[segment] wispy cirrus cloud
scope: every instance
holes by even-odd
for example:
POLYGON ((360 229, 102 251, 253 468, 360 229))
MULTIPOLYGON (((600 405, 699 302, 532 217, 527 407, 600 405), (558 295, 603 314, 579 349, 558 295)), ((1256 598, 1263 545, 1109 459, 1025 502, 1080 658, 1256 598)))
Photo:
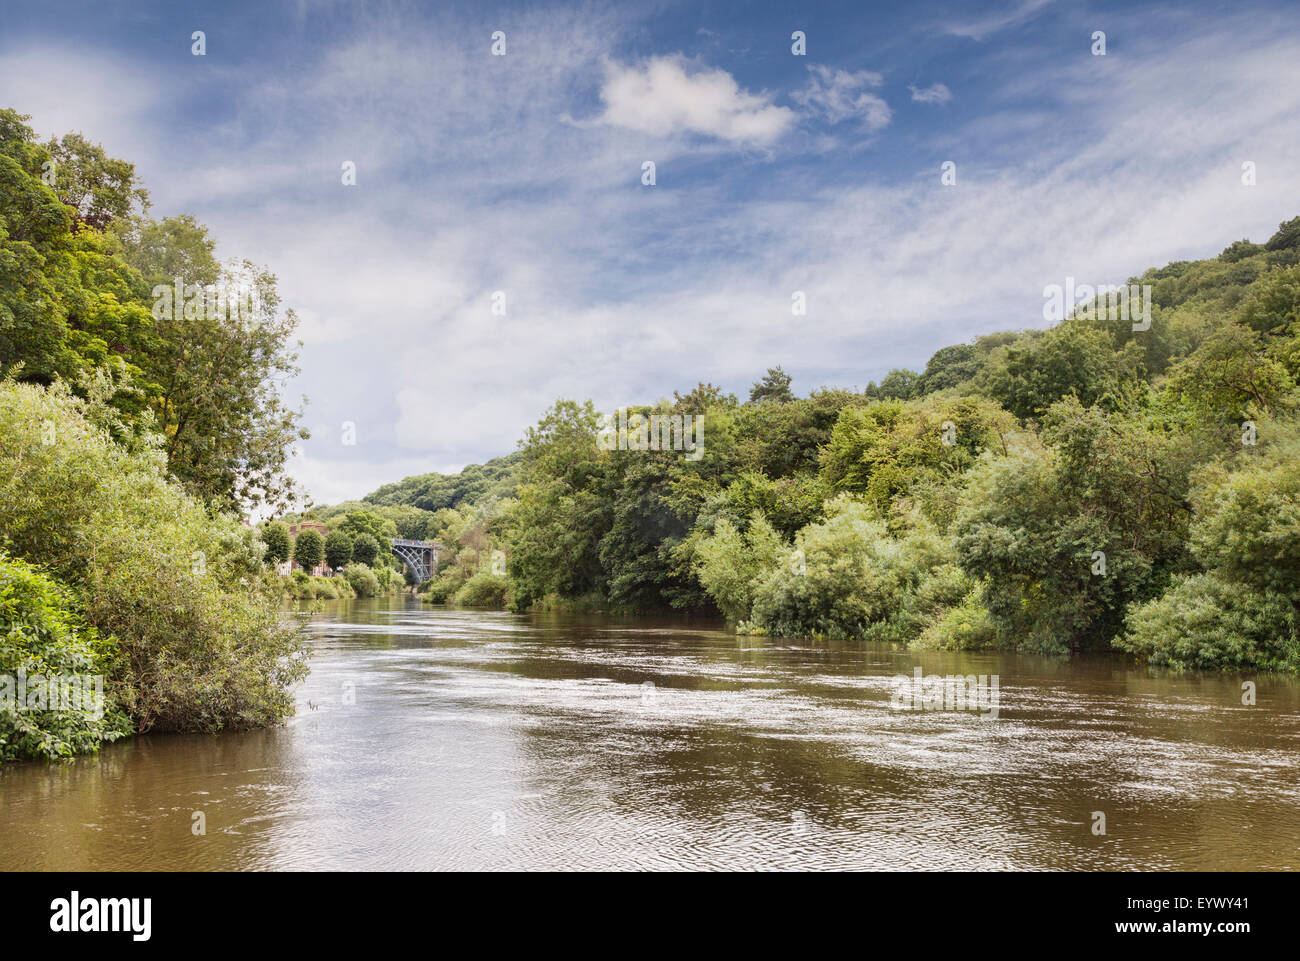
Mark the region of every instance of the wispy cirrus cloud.
POLYGON ((833 125, 851 119, 857 119, 867 131, 873 132, 888 126, 893 112, 883 98, 871 91, 883 85, 882 74, 866 70, 852 72, 820 65, 811 65, 809 82, 806 88, 792 94, 792 99, 833 125))
POLYGON ((914 85, 909 85, 912 101, 916 102, 941 105, 949 102, 952 98, 951 92, 947 86, 941 83, 935 83, 925 88, 919 88, 914 85))
POLYGON ((951 35, 981 41, 1002 30, 1028 22, 1040 14, 1054 0, 1018 0, 1012 3, 970 19, 957 19, 947 22, 944 26, 945 32, 951 35))

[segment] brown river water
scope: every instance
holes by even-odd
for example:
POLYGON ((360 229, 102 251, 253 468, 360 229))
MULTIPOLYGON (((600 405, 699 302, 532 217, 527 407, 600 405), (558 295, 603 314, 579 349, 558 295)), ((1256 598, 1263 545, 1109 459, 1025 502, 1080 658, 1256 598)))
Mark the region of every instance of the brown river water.
POLYGON ((29 762, 0 767, 0 865, 9 870, 844 869, 933 870, 1292 870, 1300 868, 1300 681, 1276 676, 1173 674, 1103 657, 1069 662, 1006 654, 912 653, 879 645, 738 637, 711 623, 446 610, 396 598, 328 603, 312 622, 313 673, 299 691, 299 715, 279 729, 211 736, 146 736, 107 746, 98 755, 50 766, 29 762), (996 710, 897 710, 894 677, 928 675, 997 675, 996 710), (1257 684, 1257 704, 1242 706, 1242 682, 1257 684))

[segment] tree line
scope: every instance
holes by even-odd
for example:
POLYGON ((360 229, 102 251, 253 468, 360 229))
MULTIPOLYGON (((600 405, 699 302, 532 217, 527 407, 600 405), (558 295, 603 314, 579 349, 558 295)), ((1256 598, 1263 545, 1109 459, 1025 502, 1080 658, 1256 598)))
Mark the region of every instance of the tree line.
POLYGON ((383 512, 450 545, 425 595, 435 601, 507 605, 519 611, 554 607, 721 614, 746 633, 881 640, 922 648, 997 648, 1058 655, 1105 649, 1180 668, 1297 670, 1300 664, 1300 218, 1294 218, 1263 243, 1235 241, 1214 259, 1170 263, 1128 281, 1150 289, 1150 325, 1119 316, 1100 298, 1048 329, 1008 330, 937 350, 921 371, 898 370, 860 390, 818 389, 797 398, 789 374, 774 366, 743 401, 708 383, 632 411, 705 416, 705 454, 696 462, 673 450, 599 450, 600 415, 591 404, 561 399, 525 434, 515 461, 482 496, 429 512, 415 505, 426 492, 454 489, 452 480, 430 475, 386 487, 354 506, 383 512))

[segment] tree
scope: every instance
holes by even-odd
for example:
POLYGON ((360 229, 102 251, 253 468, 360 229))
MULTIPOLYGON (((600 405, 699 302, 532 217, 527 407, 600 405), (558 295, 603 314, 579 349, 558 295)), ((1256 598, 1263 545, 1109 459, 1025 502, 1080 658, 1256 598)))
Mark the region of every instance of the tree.
POLYGON ((724 394, 721 388, 715 386, 711 383, 698 382, 696 387, 684 395, 674 389, 673 413, 703 414, 712 407, 733 407, 737 405, 737 400, 734 394, 724 394))
MULTIPOLYGON (((818 468, 820 448, 829 442, 832 430, 841 411, 847 407, 864 407, 869 401, 861 395, 847 390, 818 389, 809 395, 783 404, 749 404, 734 415, 736 448, 732 459, 744 470, 760 472, 774 479, 815 472, 818 468)), ((711 436, 716 440, 721 432, 711 427, 711 436)))
POLYGON ((170 472, 191 492, 217 509, 285 508, 294 488, 284 471, 291 442, 308 436, 298 423, 302 414, 281 400, 282 386, 297 370, 295 349, 289 345, 298 320, 292 311, 280 312, 275 275, 246 261, 217 265, 206 229, 188 216, 152 223, 136 212, 148 203, 131 164, 111 157, 76 133, 40 147, 24 115, 0 109, 0 368, 23 364, 21 379, 47 384, 60 377, 87 397, 94 381, 114 386, 106 401, 128 418, 119 425, 129 433, 155 429, 163 435, 170 472), (240 299, 244 308, 231 317, 230 300, 240 299), (230 298, 231 292, 247 292, 247 298, 230 298))
POLYGON ((300 532, 295 541, 293 551, 293 561, 305 571, 310 572, 324 561, 324 540, 317 531, 309 529, 300 532))
POLYGON ((888 515, 891 503, 902 495, 962 474, 975 464, 983 450, 1006 453, 1006 439, 1013 426, 1013 417, 993 403, 977 396, 952 400, 931 397, 916 401, 877 401, 865 407, 844 407, 825 446, 821 450, 822 467, 821 480, 828 494, 850 492, 872 502, 882 517, 888 515))
POLYGON ((590 401, 583 404, 561 399, 548 410, 535 427, 529 428, 521 445, 524 459, 524 482, 518 489, 518 500, 510 510, 508 573, 513 588, 512 601, 520 609, 548 595, 579 596, 600 590, 604 583, 599 542, 611 525, 613 504, 606 482, 611 470, 611 452, 598 450, 596 440, 599 418, 590 401))
POLYGON ((148 192, 136 182, 134 165, 122 160, 108 157, 101 145, 91 143, 79 133, 70 133, 57 140, 52 139, 44 147, 55 162, 55 187, 64 203, 71 208, 78 223, 103 231, 113 222, 127 217, 135 207, 148 208, 148 192))
POLYGON ((274 521, 264 525, 262 532, 262 539, 266 548, 264 557, 267 562, 273 564, 286 562, 290 559, 291 543, 288 528, 282 522, 274 521))
POLYGON ((779 365, 768 369, 766 375, 752 385, 749 400, 753 402, 773 401, 779 403, 785 403, 795 399, 790 387, 792 379, 779 365))
POLYGON ((779 533, 785 537, 791 537, 800 529, 821 518, 824 491, 814 474, 798 475, 774 479, 755 471, 745 471, 726 489, 726 500, 733 514, 738 517, 750 517, 756 512, 779 533))
POLYGON ((46 150, 38 145, 24 115, 0 109, 0 266, 0 368, 23 363, 22 379, 47 384, 58 376, 76 385, 97 369, 108 371, 115 380, 139 373, 137 360, 142 335, 150 323, 147 310, 137 302, 128 268, 115 254, 112 239, 87 226, 76 230, 74 212, 42 178, 52 161, 46 150))
POLYGON ((368 566, 374 566, 375 562, 379 555, 380 549, 379 542, 369 533, 362 532, 356 536, 352 543, 352 556, 355 561, 368 566))
POLYGON ((1232 471, 1208 471, 1192 498, 1197 509, 1191 539, 1193 552, 1204 567, 1217 573, 1227 582, 1243 584, 1259 594, 1277 596, 1300 609, 1300 439, 1294 426, 1274 426, 1267 431, 1270 437, 1282 431, 1281 441, 1264 445, 1262 450, 1239 454, 1232 471))
POLYGON ((298 423, 302 412, 288 407, 281 398, 279 385, 298 372, 296 349, 288 346, 298 321, 292 310, 280 314, 275 275, 246 261, 237 268, 223 270, 221 284, 226 289, 252 291, 253 316, 192 311, 189 304, 156 304, 154 327, 140 365, 144 369, 167 440, 166 451, 171 470, 192 493, 222 508, 245 510, 258 505, 285 508, 293 494, 292 481, 283 474, 292 442, 310 436, 298 423))
POLYGON ((328 534, 324 541, 324 556, 327 566, 334 571, 344 566, 352 559, 353 551, 353 543, 351 538, 345 533, 341 531, 333 531, 328 534))
POLYGON ((991 357, 983 373, 983 390, 991 397, 1021 418, 1037 417, 1060 398, 1073 395, 1086 407, 1101 404, 1109 408, 1117 407, 1140 377, 1141 348, 1134 342, 1117 351, 1111 333, 1067 320, 1043 334, 1030 334, 991 357))
POLYGON ((1250 296, 1241 308, 1239 320, 1247 326, 1262 333, 1279 335, 1300 330, 1300 265, 1287 268, 1275 268, 1264 273, 1252 284, 1250 296))
POLYGON ((1300 216, 1280 224, 1278 230, 1266 243, 1266 248, 1271 251, 1293 249, 1300 249, 1300 216))
POLYGON ((881 381, 879 385, 871 384, 863 391, 867 396, 880 399, 895 399, 906 400, 921 395, 921 376, 915 372, 907 369, 894 369, 881 381))
POLYGON ((1166 431, 1164 424, 1084 406, 1070 396, 1055 404, 1045 417, 1044 446, 1037 443, 977 466, 963 495, 963 509, 955 524, 957 555, 968 576, 984 580, 984 601, 1002 641, 1026 650, 1056 654, 1107 647, 1120 628, 1126 605, 1155 597, 1166 587, 1171 571, 1188 568, 1187 534, 1192 507, 1188 499, 1191 472, 1208 451, 1195 433, 1166 431))
POLYGON ((1199 413, 1208 420, 1235 423, 1244 417, 1269 411, 1294 390, 1294 385, 1285 368, 1269 356, 1262 335, 1252 329, 1233 323, 1228 323, 1208 336, 1192 355, 1171 369, 1168 388, 1181 408, 1199 413))
POLYGON ((363 534, 369 535, 378 544, 387 545, 398 533, 394 522, 372 511, 361 509, 347 511, 343 520, 339 521, 337 529, 347 534, 355 540, 363 534))
POLYGON ((151 290, 155 284, 170 284, 179 276, 184 283, 205 286, 220 282, 222 266, 215 256, 215 241, 208 236, 208 229, 188 213, 155 221, 135 217, 119 228, 125 259, 141 273, 146 285, 151 290))
POLYGON ((960 344, 942 348, 934 353, 930 358, 921 377, 919 388, 921 393, 929 393, 954 387, 972 378, 978 373, 983 361, 978 350, 974 345, 960 344))
POLYGON ((1226 262, 1234 263, 1259 253, 1266 249, 1263 245, 1251 243, 1247 238, 1232 243, 1219 255, 1219 259, 1226 262))

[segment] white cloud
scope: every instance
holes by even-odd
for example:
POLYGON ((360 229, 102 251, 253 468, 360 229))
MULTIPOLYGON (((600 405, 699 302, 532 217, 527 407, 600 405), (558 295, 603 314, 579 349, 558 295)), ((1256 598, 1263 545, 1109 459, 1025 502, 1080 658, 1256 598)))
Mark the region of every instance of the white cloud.
POLYGON ((951 92, 947 86, 941 83, 936 83, 926 88, 919 88, 914 85, 908 85, 914 102, 937 104, 944 104, 950 101, 952 97, 951 92))
POLYGON ((870 92, 868 88, 879 88, 884 80, 879 73, 868 71, 849 72, 815 64, 808 68, 811 74, 808 86, 792 95, 792 99, 834 124, 856 117, 870 133, 883 128, 890 123, 892 114, 888 104, 879 96, 870 92))
POLYGON ((688 71, 685 59, 679 56, 653 58, 640 65, 623 66, 608 60, 601 95, 606 107, 601 119, 605 123, 661 137, 684 131, 733 142, 765 144, 774 141, 793 126, 797 117, 789 108, 773 105, 767 93, 754 94, 741 89, 731 74, 721 69, 688 71))

